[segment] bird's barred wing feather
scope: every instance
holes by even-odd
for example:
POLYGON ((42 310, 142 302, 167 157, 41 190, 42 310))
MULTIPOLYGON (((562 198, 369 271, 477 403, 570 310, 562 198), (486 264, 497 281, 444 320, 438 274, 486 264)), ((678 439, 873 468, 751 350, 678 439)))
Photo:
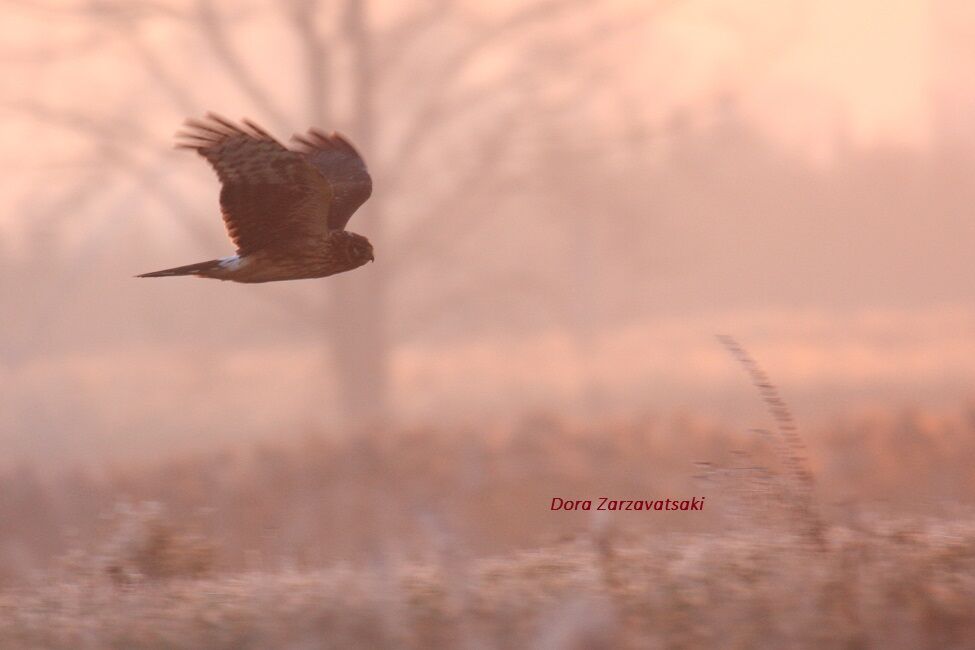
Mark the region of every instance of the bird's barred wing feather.
POLYGON ((220 204, 226 227, 240 254, 245 255, 261 250, 293 250, 316 244, 328 230, 329 209, 333 199, 331 186, 303 155, 287 148, 254 123, 245 119, 238 125, 209 112, 203 120, 187 120, 184 130, 177 134, 177 147, 195 150, 211 164, 221 182, 220 204))
POLYGON ((313 128, 303 135, 294 135, 295 149, 299 153, 324 176, 330 185, 333 195, 329 211, 328 224, 329 228, 335 230, 343 230, 355 211, 370 197, 372 189, 372 181, 364 161, 354 147, 342 136, 336 133, 328 134, 313 128))

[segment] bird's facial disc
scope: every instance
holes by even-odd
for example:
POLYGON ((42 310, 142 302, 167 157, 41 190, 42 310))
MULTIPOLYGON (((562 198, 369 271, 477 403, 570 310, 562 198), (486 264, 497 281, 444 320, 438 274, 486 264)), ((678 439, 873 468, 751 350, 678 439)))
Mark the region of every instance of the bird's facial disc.
POLYGON ((364 237, 356 236, 351 242, 349 250, 351 261, 358 265, 362 265, 370 261, 374 261, 374 253, 371 243, 364 237))

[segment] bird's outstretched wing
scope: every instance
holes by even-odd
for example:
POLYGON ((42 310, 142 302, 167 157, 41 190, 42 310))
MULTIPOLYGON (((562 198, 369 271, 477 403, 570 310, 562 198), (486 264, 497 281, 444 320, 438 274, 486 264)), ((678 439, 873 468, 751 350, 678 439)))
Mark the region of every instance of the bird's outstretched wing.
POLYGON ((333 196, 330 207, 328 219, 329 228, 335 230, 343 230, 355 211, 370 197, 372 189, 372 181, 364 161, 354 147, 342 136, 336 133, 328 134, 313 128, 303 135, 294 135, 295 149, 299 153, 322 174, 331 186, 333 196))
POLYGON ((331 186, 303 155, 287 148, 258 126, 245 119, 240 126, 211 112, 204 119, 188 119, 183 130, 177 134, 177 147, 195 150, 213 166, 221 183, 220 204, 227 231, 237 248, 238 254, 245 255, 261 250, 286 250, 299 249, 317 243, 328 231, 329 212, 333 197, 331 186))

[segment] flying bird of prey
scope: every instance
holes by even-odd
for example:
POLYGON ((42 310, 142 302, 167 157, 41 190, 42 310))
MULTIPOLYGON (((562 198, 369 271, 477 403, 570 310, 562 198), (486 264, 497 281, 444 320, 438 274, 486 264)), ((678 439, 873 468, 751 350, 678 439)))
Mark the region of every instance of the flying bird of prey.
POLYGON ((234 256, 144 274, 137 277, 157 277, 186 275, 252 283, 325 277, 357 268, 374 259, 372 246, 366 237, 344 230, 355 210, 371 195, 372 182, 362 158, 351 144, 337 132, 328 135, 316 129, 294 136, 294 147, 289 149, 251 121, 245 119, 240 126, 210 112, 204 118, 187 120, 185 129, 177 134, 177 147, 195 150, 214 168, 221 183, 220 207, 227 230, 237 249, 234 256))

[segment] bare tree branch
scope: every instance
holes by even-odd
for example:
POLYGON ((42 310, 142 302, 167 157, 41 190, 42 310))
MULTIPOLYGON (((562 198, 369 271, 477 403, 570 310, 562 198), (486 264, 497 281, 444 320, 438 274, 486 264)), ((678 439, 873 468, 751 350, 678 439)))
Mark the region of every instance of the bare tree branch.
POLYGON ((163 176, 151 165, 141 164, 127 152, 111 143, 106 143, 102 153, 103 160, 139 184, 153 197, 175 216, 182 221, 186 229, 201 246, 213 245, 215 241, 212 231, 200 226, 204 222, 202 217, 178 191, 165 181, 163 176))
POLYGON ((127 118, 109 117, 95 117, 86 113, 68 109, 52 107, 30 101, 18 100, 4 104, 4 108, 25 114, 36 120, 70 130, 81 135, 107 142, 123 144, 131 148, 142 148, 148 151, 158 151, 161 145, 136 123, 127 118))
POLYGON ((428 87, 427 98, 416 112, 412 121, 412 125, 390 158, 395 165, 403 163, 427 136, 431 128, 438 123, 446 111, 441 99, 448 94, 446 90, 475 59, 478 54, 498 41, 532 25, 541 20, 553 17, 571 7, 588 4, 583 0, 547 0, 529 6, 517 12, 492 28, 483 30, 446 61, 439 71, 432 75, 428 87))
MULTIPOLYGON (((412 251, 419 250, 429 251, 434 241, 453 241, 457 229, 468 230, 471 226, 470 220, 457 218, 457 209, 466 200, 471 200, 476 189, 485 188, 486 169, 494 168, 510 145, 516 127, 517 113, 513 113, 508 120, 501 122, 482 138, 481 146, 476 149, 481 153, 463 176, 456 179, 452 191, 430 206, 427 216, 400 238, 389 265, 395 275, 405 263, 412 251)), ((499 193, 503 191, 503 185, 496 183, 491 187, 499 193)), ((489 220, 481 219, 481 224, 489 220)))
POLYGON ((45 12, 54 15, 61 15, 73 17, 98 17, 108 14, 115 16, 123 12, 134 18, 152 15, 182 19, 189 16, 185 11, 171 4, 146 0, 80 0, 76 2, 70 3, 59 0, 50 0, 46 2, 39 0, 6 0, 6 4, 35 11, 45 12))
MULTIPOLYGON (((544 18, 551 18, 580 3, 576 0, 552 0, 529 7, 510 17, 501 24, 470 41, 446 63, 431 85, 433 89, 413 117, 410 128, 390 157, 389 169, 401 169, 409 166, 409 161, 434 128, 440 128, 462 116, 464 107, 477 107, 480 103, 469 98, 453 101, 446 89, 483 50, 502 38, 531 25, 544 18)), ((589 29, 587 33, 560 48, 564 56, 579 57, 590 52, 593 46, 605 43, 610 36, 615 36, 621 31, 637 28, 647 19, 677 4, 681 0, 661 0, 653 6, 623 17, 604 20, 589 29)), ((510 85, 510 77, 504 80, 510 85)))
POLYGON ((68 57, 75 59, 83 55, 102 49, 106 44, 106 39, 100 34, 91 34, 70 42, 60 42, 56 44, 45 44, 26 49, 8 50, 2 53, 2 60, 8 65, 13 63, 24 64, 38 64, 47 63, 53 60, 68 57))
POLYGON ((382 52, 377 58, 377 64, 382 68, 393 65, 404 58, 409 47, 415 43, 426 31, 444 20, 449 14, 449 8, 454 4, 453 0, 429 0, 424 6, 418 8, 411 14, 392 27, 383 35, 382 44, 383 48, 382 52))
POLYGON ((302 46, 302 53, 304 60, 306 85, 309 113, 308 118, 311 124, 323 127, 331 122, 331 98, 330 51, 318 30, 315 19, 318 8, 318 0, 292 0, 290 15, 293 28, 297 34, 302 46))
POLYGON ((288 121, 284 113, 280 110, 261 86, 253 77, 233 49, 225 29, 224 23, 217 14, 210 0, 197 0, 198 23, 211 49, 230 77, 257 107, 273 121, 278 129, 287 130, 288 121))
POLYGON ((143 39, 138 27, 130 21, 119 19, 120 32, 128 45, 140 60, 147 73, 168 96, 174 106, 185 115, 192 114, 198 105, 190 93, 186 85, 177 81, 165 68, 163 64, 143 39))
MULTIPOLYGON (((479 147, 470 147, 481 154, 465 176, 457 179, 452 192, 431 207, 428 217, 412 229, 399 244, 399 250, 412 250, 422 242, 429 246, 432 237, 443 238, 445 230, 452 223, 462 221, 454 218, 455 210, 461 198, 469 194, 479 181, 483 183, 485 169, 496 169, 518 125, 518 120, 514 117, 523 114, 525 99, 520 107, 510 111, 508 120, 495 120, 496 128, 489 131, 487 137, 483 138, 479 147)), ((583 82, 575 84, 575 91, 578 96, 573 100, 561 102, 563 106, 578 106, 580 99, 592 94, 602 81, 610 79, 604 63, 592 64, 583 82)), ((504 87, 519 83, 530 89, 537 87, 532 82, 537 71, 528 71, 514 79, 506 77, 503 81, 504 87)), ((489 97, 492 92, 482 87, 468 92, 458 102, 458 108, 477 104, 473 99, 480 91, 489 97)), ((589 32, 578 44, 569 43, 567 49, 576 55, 583 51, 582 46, 593 33, 589 32)), ((597 26, 598 33, 603 33, 610 28, 629 26, 630 22, 620 23, 609 23, 597 26)), ((401 179, 393 172, 393 177, 386 180, 395 190, 395 183, 401 179)), ((394 266, 403 262, 398 256, 391 262, 394 266)), ((578 71, 581 66, 571 65, 573 71, 578 71)))

